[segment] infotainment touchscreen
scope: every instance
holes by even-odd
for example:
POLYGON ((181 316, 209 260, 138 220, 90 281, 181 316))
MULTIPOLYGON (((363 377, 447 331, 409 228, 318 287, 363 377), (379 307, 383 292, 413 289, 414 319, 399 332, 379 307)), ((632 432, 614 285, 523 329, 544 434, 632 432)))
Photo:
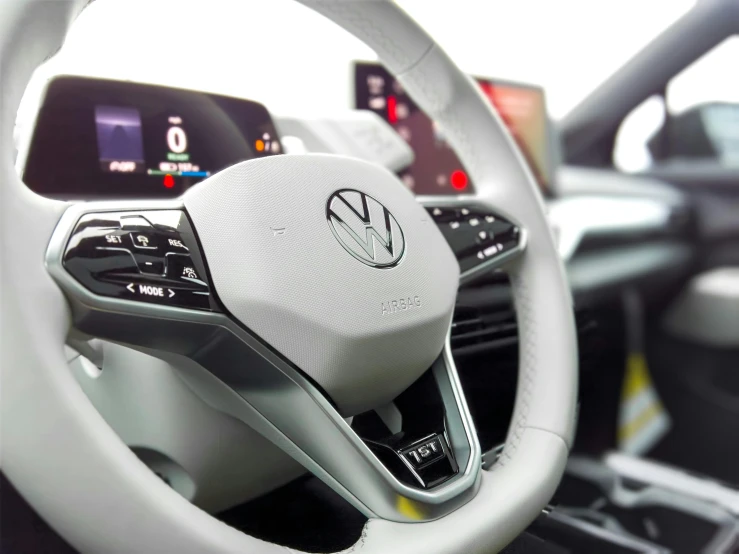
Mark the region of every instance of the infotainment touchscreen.
POLYGON ((38 117, 26 160, 23 177, 28 186, 41 194, 58 197, 173 197, 222 168, 247 159, 281 153, 281 146, 269 113, 262 105, 246 100, 194 91, 127 82, 74 77, 59 77, 50 83, 38 117))
MULTIPOLYGON (((447 143, 442 130, 421 111, 404 91, 399 82, 380 64, 368 62, 356 62, 355 67, 355 108, 373 111, 381 116, 410 144, 416 156, 412 165, 400 173, 401 180, 418 195, 463 194, 474 192, 474 184, 457 156, 447 143)), ((478 77, 477 81, 483 92, 495 107, 519 146, 543 192, 547 193, 551 185, 550 146, 550 135, 543 89, 539 87, 478 77)))

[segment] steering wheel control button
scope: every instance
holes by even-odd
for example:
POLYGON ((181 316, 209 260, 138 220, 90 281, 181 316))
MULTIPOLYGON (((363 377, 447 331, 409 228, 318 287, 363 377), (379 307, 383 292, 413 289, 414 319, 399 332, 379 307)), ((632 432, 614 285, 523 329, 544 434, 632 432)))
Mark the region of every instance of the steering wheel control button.
POLYGON ((139 270, 143 273, 158 275, 164 275, 165 271, 165 262, 164 258, 153 253, 142 254, 138 252, 134 252, 133 255, 137 263, 139 270))
POLYGON ((171 306, 211 310, 218 310, 211 298, 210 289, 202 259, 197 252, 193 233, 187 218, 181 210, 162 210, 142 213, 128 212, 84 215, 78 222, 69 240, 63 259, 65 269, 88 289, 99 295, 171 306), (192 244, 188 245, 184 236, 191 237, 192 244))
POLYGON ((207 284, 201 279, 198 271, 191 257, 188 255, 168 253, 166 257, 167 265, 167 277, 174 280, 180 280, 198 286, 203 286, 207 287, 207 284))
POLYGON ((170 289, 165 289, 165 287, 145 284, 140 284, 136 285, 131 283, 126 287, 131 293, 146 296, 163 298, 168 297, 173 297, 175 293, 170 289))
POLYGON ((119 220, 121 225, 124 230, 135 231, 153 231, 153 225, 144 215, 133 215, 121 214, 119 220))
POLYGON ((159 248, 156 234, 153 232, 136 231, 129 234, 131 242, 136 249, 143 250, 155 251, 159 248))
POLYGON ((520 232, 518 227, 497 214, 490 212, 487 208, 471 204, 463 207, 444 207, 438 206, 426 207, 429 212, 457 257, 463 276, 473 270, 498 258, 504 253, 515 250, 520 244, 520 232))
POLYGON ((165 245, 165 249, 168 253, 185 254, 189 254, 189 249, 185 245, 181 238, 168 237, 165 245))
POLYGON ((105 240, 106 244, 110 245, 114 247, 119 247, 123 246, 123 238, 120 234, 114 233, 109 233, 104 235, 105 240))
POLYGON ((208 292, 191 290, 167 284, 159 284, 162 282, 145 282, 141 280, 137 282, 131 282, 125 285, 125 290, 127 294, 121 296, 127 299, 181 307, 204 309, 211 309, 210 304, 210 296, 208 292))
POLYGON ((73 248, 72 255, 65 263, 68 271, 77 277, 80 282, 88 288, 92 289, 98 281, 102 281, 119 276, 125 278, 138 273, 137 265, 130 252, 125 249, 95 247, 86 251, 77 247, 78 253, 84 253, 84 257, 77 255, 73 248))

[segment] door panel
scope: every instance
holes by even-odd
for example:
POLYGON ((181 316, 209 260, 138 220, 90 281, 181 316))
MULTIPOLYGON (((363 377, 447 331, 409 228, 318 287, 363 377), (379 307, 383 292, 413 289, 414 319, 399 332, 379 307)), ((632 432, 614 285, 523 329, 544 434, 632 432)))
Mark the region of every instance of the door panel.
POLYGON ((649 174, 676 185, 691 198, 698 214, 699 271, 663 313, 654 318, 649 328, 648 357, 655 382, 673 422, 673 429, 649 455, 695 471, 705 473, 734 484, 739 484, 739 171, 700 164, 686 164, 682 167, 653 168, 649 174))

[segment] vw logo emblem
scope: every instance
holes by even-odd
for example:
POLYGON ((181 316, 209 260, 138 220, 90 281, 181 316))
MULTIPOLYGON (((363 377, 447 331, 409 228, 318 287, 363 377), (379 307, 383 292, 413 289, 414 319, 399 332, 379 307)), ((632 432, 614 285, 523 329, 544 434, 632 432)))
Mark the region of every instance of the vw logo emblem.
POLYGON ((401 260, 405 250, 405 242, 403 232, 397 221, 387 208, 374 198, 359 191, 351 189, 342 189, 333 193, 327 201, 326 214, 330 229, 343 248, 356 259, 372 267, 384 269, 396 266, 401 260))

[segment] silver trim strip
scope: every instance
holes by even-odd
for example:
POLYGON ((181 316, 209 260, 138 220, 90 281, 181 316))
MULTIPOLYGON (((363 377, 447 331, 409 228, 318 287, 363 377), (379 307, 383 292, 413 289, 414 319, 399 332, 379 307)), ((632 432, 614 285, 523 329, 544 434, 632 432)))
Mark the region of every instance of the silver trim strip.
POLYGON ((324 396, 305 376, 257 338, 224 314, 105 297, 94 294, 77 282, 63 267, 63 253, 77 221, 83 214, 115 211, 184 210, 181 200, 99 202, 71 205, 63 215, 51 239, 46 256, 46 268, 69 297, 77 326, 91 325, 90 333, 157 355, 156 344, 146 342, 154 336, 170 333, 172 341, 190 341, 179 351, 171 351, 199 363, 198 368, 216 377, 240 395, 244 405, 237 416, 283 449, 368 516, 403 522, 429 521, 444 516, 473 498, 480 485, 481 452, 452 357, 448 335, 443 353, 433 367, 447 416, 447 435, 461 470, 456 476, 431 490, 422 490, 403 484, 383 465, 324 396), (195 348, 196 340, 206 340, 202 348, 195 348), (236 366, 250 365, 248 371, 236 366))
MULTIPOLYGON (((670 509, 716 525, 717 529, 702 551, 707 552, 723 552, 723 547, 730 545, 739 534, 739 523, 736 517, 728 512, 725 507, 671 487, 649 481, 648 476, 649 471, 641 471, 625 475, 597 460, 577 456, 569 458, 566 473, 589 482, 598 487, 611 504, 626 509, 658 507, 670 509), (623 484, 622 477, 628 477, 644 486, 634 491, 623 484)), ((589 507, 557 508, 573 517, 587 516, 596 513, 602 516, 605 527, 609 521, 619 525, 612 515, 599 512, 595 504, 589 507)), ((659 465, 645 461, 645 465, 659 465)), ((619 454, 612 454, 616 456, 623 456, 619 454)))
POLYGON ((546 517, 551 518, 552 520, 577 530, 577 531, 615 545, 633 549, 644 554, 669 554, 670 550, 634 536, 622 534, 576 518, 558 511, 555 507, 546 517))
POLYGON ((614 234, 664 228, 667 224, 671 210, 669 206, 663 202, 649 198, 600 196, 590 194, 586 195, 563 197, 552 200, 547 204, 548 220, 557 240, 559 256, 566 261, 573 257, 584 237, 595 234, 614 234))
POLYGON ((736 516, 739 516, 739 489, 731 489, 708 477, 702 478, 691 475, 679 469, 656 462, 631 456, 613 451, 605 456, 604 463, 618 475, 640 481, 667 489, 702 500, 714 503, 724 508, 736 516))

